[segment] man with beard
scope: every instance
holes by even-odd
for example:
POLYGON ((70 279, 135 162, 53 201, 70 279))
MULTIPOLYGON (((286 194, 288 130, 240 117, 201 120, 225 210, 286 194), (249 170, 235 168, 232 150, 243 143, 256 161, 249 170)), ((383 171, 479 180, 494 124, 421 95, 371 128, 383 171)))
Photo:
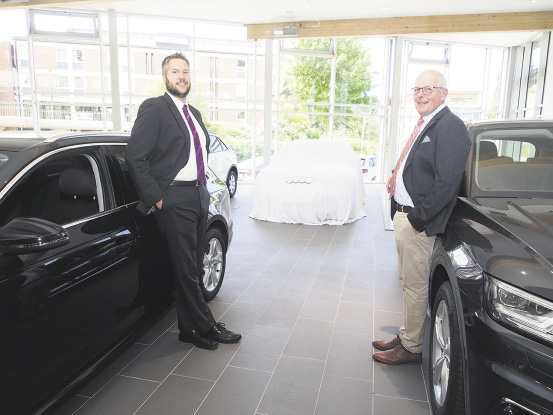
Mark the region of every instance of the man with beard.
POLYGON ((212 350, 217 348, 219 343, 236 343, 241 339, 241 335, 226 329, 223 323, 217 323, 203 297, 199 281, 203 276, 203 260, 205 245, 207 218, 210 196, 206 186, 205 168, 209 149, 209 135, 198 110, 185 102, 191 86, 189 61, 182 53, 176 53, 165 58, 162 63, 162 75, 167 91, 163 96, 148 99, 141 104, 132 131, 126 154, 126 160, 141 199, 137 208, 143 214, 153 213, 161 231, 167 242, 175 275, 175 291, 180 341, 191 343, 198 347, 212 350))

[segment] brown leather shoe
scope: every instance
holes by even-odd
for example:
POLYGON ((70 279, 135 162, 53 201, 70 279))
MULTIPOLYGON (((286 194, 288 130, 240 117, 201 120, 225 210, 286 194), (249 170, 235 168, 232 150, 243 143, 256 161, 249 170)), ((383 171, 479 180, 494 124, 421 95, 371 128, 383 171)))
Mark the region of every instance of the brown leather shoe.
POLYGON ((399 335, 392 340, 387 342, 388 341, 382 340, 377 340, 372 342, 372 346, 379 350, 385 351, 390 350, 391 350, 401 343, 399 335))
POLYGON ((394 348, 394 349, 382 352, 374 353, 372 357, 375 360, 383 363, 397 365, 397 364, 412 363, 420 363, 422 360, 422 353, 414 353, 410 352, 406 349, 400 344, 394 348))

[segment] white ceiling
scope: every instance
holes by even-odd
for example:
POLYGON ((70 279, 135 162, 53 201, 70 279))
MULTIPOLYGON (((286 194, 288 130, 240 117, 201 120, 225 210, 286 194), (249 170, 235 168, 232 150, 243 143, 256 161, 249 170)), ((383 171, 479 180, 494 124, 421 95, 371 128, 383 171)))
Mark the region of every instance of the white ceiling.
MULTIPOLYGON (((414 16, 501 13, 553 11, 553 0, 465 0, 461 1, 447 0, 426 0, 419 2, 412 0, 240 0, 199 0, 194 1, 178 0, 124 0, 112 2, 84 2, 79 8, 102 11, 112 9, 119 13, 180 17, 193 20, 222 22, 242 25, 259 23, 292 22, 370 18, 380 18, 414 16)), ((520 32, 513 32, 508 34, 438 35, 423 37, 445 41, 459 41, 465 43, 487 44, 497 46, 511 46, 518 45, 535 37, 536 33, 520 32)), ((65 6, 75 8, 74 3, 65 6)))
POLYGON ((171 0, 123 0, 116 2, 102 2, 94 4, 88 3, 82 5, 83 8, 102 10, 114 9, 119 12, 192 18, 196 19, 245 24, 284 22, 299 22, 303 21, 393 17, 462 14, 499 13, 553 11, 553 0, 465 0, 461 1, 445 0, 426 0, 422 1, 406 0, 243 0, 205 0, 201 1, 171 0))

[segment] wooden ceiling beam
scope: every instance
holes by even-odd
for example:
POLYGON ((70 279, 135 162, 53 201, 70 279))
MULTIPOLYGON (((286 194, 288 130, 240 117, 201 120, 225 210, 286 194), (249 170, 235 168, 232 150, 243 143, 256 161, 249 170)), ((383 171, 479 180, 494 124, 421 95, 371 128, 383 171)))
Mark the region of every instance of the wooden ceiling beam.
POLYGON ((314 37, 348 37, 378 35, 382 36, 446 33, 504 32, 521 31, 546 31, 553 30, 553 11, 544 12, 504 13, 458 15, 445 15, 364 19, 333 20, 329 21, 288 22, 259 24, 247 24, 247 40, 266 39, 273 39, 273 29, 296 28, 298 32, 297 38, 314 37))

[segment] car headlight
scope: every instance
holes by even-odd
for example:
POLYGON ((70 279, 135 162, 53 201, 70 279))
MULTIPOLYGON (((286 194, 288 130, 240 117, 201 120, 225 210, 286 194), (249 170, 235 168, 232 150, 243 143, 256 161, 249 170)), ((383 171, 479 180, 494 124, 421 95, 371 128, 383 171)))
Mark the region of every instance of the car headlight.
POLYGON ((487 281, 485 291, 486 302, 491 316, 498 322, 504 325, 518 328, 553 343, 553 302, 545 300, 527 292, 490 276, 487 276, 487 281))
POLYGON ((210 194, 210 203, 213 204, 217 205, 221 203, 221 202, 225 197, 227 193, 228 195, 228 191, 225 186, 225 188, 224 189, 218 190, 210 194))
POLYGON ((447 252, 450 260, 454 268, 457 277, 464 279, 473 279, 471 280, 481 279, 483 274, 481 268, 473 258, 468 249, 464 244, 463 244, 447 252))

